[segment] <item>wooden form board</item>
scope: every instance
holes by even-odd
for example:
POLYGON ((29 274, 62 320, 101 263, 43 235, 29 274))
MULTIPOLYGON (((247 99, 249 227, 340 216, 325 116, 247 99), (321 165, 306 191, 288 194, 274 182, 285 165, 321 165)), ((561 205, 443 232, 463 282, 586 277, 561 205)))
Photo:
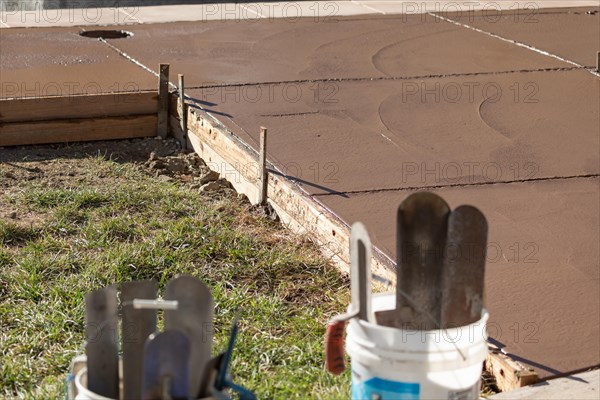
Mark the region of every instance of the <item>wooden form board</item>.
POLYGON ((155 136, 157 128, 158 95, 155 91, 90 95, 7 99, 0 100, 0 146, 7 146, 85 141, 120 139, 155 136))
POLYGON ((0 146, 9 146, 88 141, 122 139, 156 136, 157 115, 142 115, 137 116, 95 118, 13 123, 0 125, 0 146))
POLYGON ((485 369, 496 378, 496 386, 503 392, 512 390, 529 385, 533 384, 539 381, 538 375, 532 370, 511 359, 509 355, 503 353, 496 347, 490 344, 489 347, 489 353, 485 362, 485 369))
POLYGON ((157 114, 158 94, 154 92, 132 92, 130 93, 118 93, 90 95, 5 99, 0 100, 0 123, 43 121, 79 118, 93 118, 115 116, 157 114))
MULTIPOLYGON (((188 113, 188 129, 187 146, 192 149, 206 162, 208 166, 230 182, 237 191, 246 195, 253 204, 258 204, 260 188, 259 171, 259 154, 249 146, 243 143, 214 117, 197 108, 191 106, 186 108, 188 113)), ((348 272, 350 228, 321 205, 310 198, 300 188, 270 169, 268 177, 268 201, 276 211, 283 223, 293 231, 303 234, 307 233, 323 247, 328 256, 344 271, 348 272)), ((377 253, 372 262, 372 273, 390 282, 395 281, 395 275, 387 259, 377 253)), ((181 129, 178 122, 179 114, 178 99, 173 98, 171 104, 170 133, 182 141, 181 129)))

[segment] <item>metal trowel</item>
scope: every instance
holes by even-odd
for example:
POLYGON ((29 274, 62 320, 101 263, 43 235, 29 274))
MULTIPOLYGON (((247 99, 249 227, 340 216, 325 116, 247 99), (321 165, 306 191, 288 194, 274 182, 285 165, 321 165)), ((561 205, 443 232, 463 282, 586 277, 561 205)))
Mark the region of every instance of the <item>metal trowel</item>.
POLYGON ((85 317, 87 368, 88 389, 97 394, 106 397, 116 399, 119 395, 118 352, 118 306, 116 286, 113 285, 85 294, 85 317))
POLYGON ((205 368, 211 357, 211 349, 213 334, 213 321, 214 303, 209 287, 195 277, 182 275, 171 280, 167 285, 164 297, 165 300, 178 300, 178 310, 168 310, 164 312, 165 329, 182 331, 190 341, 189 378, 189 396, 196 399, 200 394, 201 382, 205 374, 205 368))
POLYGON ((484 215, 475 207, 464 205, 455 209, 449 217, 446 247, 444 254, 444 262, 442 279, 441 328, 448 328, 465 326, 480 320, 483 306, 484 279, 486 256, 488 226, 484 215))
POLYGON ((381 325, 406 329, 426 330, 439 328, 441 294, 439 290, 443 265, 443 254, 445 247, 447 228, 447 223, 450 210, 447 204, 441 197, 429 192, 418 192, 409 196, 400 204, 397 214, 397 272, 396 295, 396 309, 377 312, 377 322, 381 325))
POLYGON ((189 375, 190 342, 185 334, 177 330, 167 330, 160 333, 151 335, 147 340, 144 347, 144 357, 142 395, 142 400, 182 400, 192 398, 188 395, 189 385, 188 381, 189 375))
POLYGON ((143 355, 145 343, 147 338, 156 331, 157 312, 156 309, 135 309, 132 302, 136 299, 147 299, 151 300, 156 298, 157 288, 157 282, 152 280, 143 280, 123 283, 121 289, 122 315, 122 339, 123 361, 123 396, 124 400, 138 400, 141 394, 141 390, 143 363, 143 355))
POLYGON ((371 307, 371 242, 365 227, 362 223, 358 222, 351 227, 350 252, 350 269, 351 303, 347 313, 336 316, 329 321, 325 336, 325 362, 327 370, 334 375, 339 375, 345 370, 344 355, 344 333, 346 322, 350 319, 357 318, 371 322, 375 322, 371 307))

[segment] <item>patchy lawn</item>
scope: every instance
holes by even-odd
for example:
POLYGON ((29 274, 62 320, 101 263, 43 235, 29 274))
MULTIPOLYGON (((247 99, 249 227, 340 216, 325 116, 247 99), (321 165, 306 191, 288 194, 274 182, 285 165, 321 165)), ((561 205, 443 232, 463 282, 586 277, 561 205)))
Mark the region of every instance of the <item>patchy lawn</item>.
POLYGON ((234 381, 255 391, 259 398, 347 398, 350 390, 350 374, 337 377, 328 376, 323 367, 323 335, 327 319, 345 308, 349 300, 348 281, 319 252, 314 244, 287 231, 266 214, 226 187, 210 192, 201 192, 196 178, 185 171, 170 175, 151 169, 146 161, 153 150, 159 158, 178 153, 174 143, 151 139, 61 146, 43 146, 0 150, 0 347, 2 354, 0 369, 0 397, 49 399, 64 397, 64 382, 72 357, 84 351, 84 293, 113 283, 152 278, 158 281, 161 291, 169 279, 182 272, 196 276, 210 285, 216 304, 214 352, 224 349, 236 307, 240 312, 240 331, 232 365, 234 381))

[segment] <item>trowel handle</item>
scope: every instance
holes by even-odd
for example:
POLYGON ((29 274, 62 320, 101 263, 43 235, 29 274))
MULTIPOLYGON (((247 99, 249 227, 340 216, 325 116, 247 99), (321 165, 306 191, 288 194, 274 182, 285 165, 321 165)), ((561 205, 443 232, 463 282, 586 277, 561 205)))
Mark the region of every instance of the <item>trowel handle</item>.
POLYGON ((340 375, 346 368, 344 360, 344 334, 346 321, 342 320, 333 320, 328 323, 325 335, 325 365, 327 370, 334 375, 340 375))

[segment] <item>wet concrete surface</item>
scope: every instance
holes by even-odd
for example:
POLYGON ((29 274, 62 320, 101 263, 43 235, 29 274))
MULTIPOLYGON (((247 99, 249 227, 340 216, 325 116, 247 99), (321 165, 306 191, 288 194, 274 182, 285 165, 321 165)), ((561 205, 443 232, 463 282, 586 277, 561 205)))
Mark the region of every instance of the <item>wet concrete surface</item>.
POLYGON ((185 74, 187 86, 203 86, 220 83, 273 82, 279 81, 351 78, 408 77, 436 74, 459 74, 564 67, 569 65, 502 41, 472 32, 447 22, 430 18, 423 22, 420 15, 369 16, 290 20, 283 19, 230 22, 216 21, 166 24, 162 25, 141 25, 129 28, 136 34, 131 40, 119 42, 119 47, 146 65, 155 65, 168 59, 173 70, 185 74))
MULTIPOLYGON (((592 26, 595 16, 556 11, 537 15, 540 22, 532 27, 505 21, 492 26, 474 19, 473 24, 567 58, 567 62, 447 21, 420 16, 355 16, 327 22, 322 19, 175 23, 127 26, 135 35, 132 39, 108 41, 154 71, 161 62, 170 63, 172 77, 184 72, 189 95, 218 118, 243 140, 257 149, 259 125, 269 128, 269 160, 348 224, 362 220, 371 233, 374 244, 394 259, 394 214, 398 204, 408 193, 427 187, 445 197, 453 207, 466 203, 480 207, 489 220, 491 245, 488 249, 487 301, 497 333, 491 332, 517 359, 534 367, 544 377, 599 364, 598 202, 600 79, 572 63, 591 63, 587 51, 597 46, 597 27, 592 26)), ((156 77, 117 54, 104 43, 77 37, 77 28, 55 29, 0 30, 2 95, 6 97, 5 82, 95 82, 108 91, 117 83, 136 82, 138 88, 155 88, 156 77)))
POLYGON ((221 121, 244 140, 257 146, 260 126, 269 127, 269 157, 280 170, 298 178, 310 193, 315 194, 486 183, 506 181, 547 179, 559 176, 580 176, 600 173, 598 162, 600 107, 600 81, 587 71, 576 70, 382 81, 334 82, 207 88, 188 91, 188 95, 204 103, 204 108, 220 116, 221 121), (365 158, 367 152, 377 156, 365 158))
POLYGON ((558 9, 538 9, 505 11, 501 12, 474 13, 470 16, 466 13, 445 15, 450 19, 506 38, 530 45, 575 62, 581 65, 591 67, 596 66, 596 53, 600 48, 600 7, 583 7, 582 8, 558 9))
MULTIPOLYGON (((600 325, 598 227, 600 223, 598 205, 600 180, 596 177, 564 180, 446 188, 433 190, 447 201, 452 208, 465 204, 470 204, 480 208, 487 218, 489 226, 486 272, 486 304, 491 316, 489 334, 507 347, 504 349, 518 360, 532 367, 542 376, 550 376, 598 364, 600 325)), ((376 193, 353 194, 345 198, 340 196, 317 196, 316 199, 349 223, 365 221, 374 244, 395 258, 395 226, 389 221, 394 221, 397 206, 411 191, 389 191, 376 193)))
POLYGON ((133 92, 143 90, 155 90, 157 86, 157 78, 127 60, 98 40, 79 36, 80 28, 18 28, 18 29, 0 29, 0 79, 0 98, 21 97, 66 96, 77 94, 90 94, 120 92, 133 92))

